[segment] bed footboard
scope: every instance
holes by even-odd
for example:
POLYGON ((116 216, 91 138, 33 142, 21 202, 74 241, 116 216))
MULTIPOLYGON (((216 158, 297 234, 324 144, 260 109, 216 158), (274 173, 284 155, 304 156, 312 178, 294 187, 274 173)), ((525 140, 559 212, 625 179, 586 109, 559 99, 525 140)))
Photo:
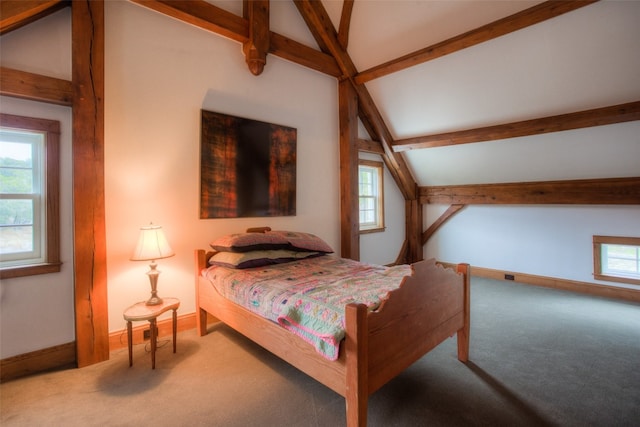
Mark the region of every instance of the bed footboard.
POLYGON ((457 334, 459 361, 466 362, 469 356, 470 308, 469 264, 459 264, 456 271, 444 268, 433 260, 422 261, 413 265, 414 273, 397 289, 391 292, 376 311, 369 313, 365 305, 349 304, 345 310, 346 335, 337 361, 332 362, 319 355, 313 347, 276 324, 258 316, 220 296, 201 274, 212 254, 203 250, 195 250, 196 314, 198 332, 201 336, 207 334, 207 320, 209 313, 323 384, 345 397, 348 427, 366 426, 368 396, 446 339, 457 334))
POLYGON ((346 339, 345 344, 347 371, 347 426, 366 426, 368 396, 377 390, 447 338, 457 334, 458 344, 458 359, 463 362, 468 361, 470 324, 469 319, 469 265, 459 264, 456 272, 436 264, 433 259, 414 264, 414 274, 406 280, 399 289, 392 291, 377 311, 368 314, 365 305, 348 304, 346 314, 346 339))

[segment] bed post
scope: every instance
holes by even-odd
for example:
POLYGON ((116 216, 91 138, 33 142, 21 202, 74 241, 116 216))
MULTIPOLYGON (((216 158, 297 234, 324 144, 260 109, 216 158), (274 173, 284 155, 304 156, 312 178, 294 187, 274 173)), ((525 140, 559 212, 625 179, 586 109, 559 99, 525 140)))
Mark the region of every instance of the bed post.
POLYGON ((463 274, 464 278, 463 285, 464 283, 463 299, 464 321, 463 328, 457 332, 458 358, 461 362, 467 362, 469 357, 470 322, 470 264, 458 264, 457 268, 457 272, 463 274))
POLYGON ((195 250, 194 256, 195 266, 195 270, 194 274, 195 280, 196 302, 196 321, 197 331, 200 337, 206 335, 207 329, 207 312, 200 308, 199 297, 200 292, 198 291, 199 287, 200 275, 201 270, 206 266, 206 252, 201 249, 199 250, 195 250))
POLYGON ((346 308, 345 316, 346 332, 344 347, 346 355, 346 391, 345 395, 346 405, 346 418, 348 427, 365 427, 367 423, 368 397, 368 330, 367 307, 363 304, 348 304, 346 308))

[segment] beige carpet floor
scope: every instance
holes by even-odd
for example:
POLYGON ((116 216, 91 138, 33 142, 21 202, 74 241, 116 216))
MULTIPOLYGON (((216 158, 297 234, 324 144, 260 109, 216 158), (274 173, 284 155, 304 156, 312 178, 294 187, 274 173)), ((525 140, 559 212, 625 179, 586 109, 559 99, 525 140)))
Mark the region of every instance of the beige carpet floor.
MULTIPOLYGON (((371 397, 369 408, 369 426, 640 426, 640 305, 497 281, 474 278, 472 288, 472 323, 471 362, 466 365, 456 360, 455 338, 449 339, 371 397)), ((156 370, 150 370, 150 359, 145 345, 135 346, 133 367, 129 368, 126 349, 113 352, 110 360, 90 367, 45 373, 0 384, 0 425, 6 426, 339 426, 345 423, 344 399, 223 325, 215 325, 206 337, 197 337, 194 330, 178 334, 178 352, 173 355, 170 342, 161 337, 156 370)))

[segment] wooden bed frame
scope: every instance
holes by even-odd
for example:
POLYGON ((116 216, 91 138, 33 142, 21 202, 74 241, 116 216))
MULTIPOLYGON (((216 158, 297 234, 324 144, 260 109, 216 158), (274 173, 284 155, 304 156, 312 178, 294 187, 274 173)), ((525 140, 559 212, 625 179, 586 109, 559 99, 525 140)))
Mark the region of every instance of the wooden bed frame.
POLYGON ((392 291, 377 311, 369 313, 365 305, 350 304, 346 308, 346 336, 340 347, 340 355, 337 361, 331 361, 321 356, 314 347, 272 321, 265 319, 222 297, 201 274, 213 252, 195 250, 195 265, 197 326, 200 336, 207 334, 207 312, 339 394, 346 398, 347 427, 366 426, 368 397, 382 386, 443 341, 457 333, 458 359, 463 362, 468 361, 470 324, 469 309, 470 305, 469 264, 458 264, 456 272, 437 264, 432 260, 419 262, 413 265, 414 273, 399 289, 392 291))

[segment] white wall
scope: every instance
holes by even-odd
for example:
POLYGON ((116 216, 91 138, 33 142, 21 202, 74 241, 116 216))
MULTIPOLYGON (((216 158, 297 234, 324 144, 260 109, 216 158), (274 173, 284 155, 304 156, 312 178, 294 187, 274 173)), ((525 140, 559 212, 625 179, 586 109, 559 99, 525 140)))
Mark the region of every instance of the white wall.
MULTIPOLYGON (((60 256, 62 264, 60 273, 23 277, 3 280, 0 284, 0 359, 60 344, 75 341, 75 329, 73 286, 73 240, 72 183, 71 108, 0 96, 0 112, 59 121, 61 125, 60 150, 60 256)), ((63 10, 30 25, 2 36, 0 40, 1 64, 6 67, 67 79, 71 78, 70 44, 71 40, 70 19, 70 10, 63 10)))
MULTIPOLYGON (((468 206, 453 217, 429 240, 425 250, 425 257, 434 257, 447 262, 466 262, 479 267, 623 287, 634 287, 612 282, 598 281, 593 278, 592 235, 628 236, 640 237, 640 206, 557 206, 520 206, 506 207, 484 206, 468 206)), ((429 205, 427 215, 432 223, 447 207, 440 205, 429 205)))
MULTIPOLYGON (((405 202, 403 196, 385 165, 383 177, 384 197, 385 232, 366 233, 360 235, 360 259, 361 261, 384 265, 392 263, 396 260, 405 238, 405 202)), ((382 161, 380 156, 366 153, 360 153, 360 158, 369 160, 382 161)))
MULTIPOLYGON (((337 84, 335 79, 269 55, 263 75, 256 77, 250 73, 245 63, 240 44, 172 19, 129 2, 105 2, 106 34, 105 158, 106 168, 106 214, 108 261, 109 329, 114 332, 126 326, 121 314, 128 305, 148 298, 147 263, 128 260, 137 238, 139 227, 152 221, 163 227, 177 256, 157 261, 161 274, 158 287, 160 296, 174 296, 183 301, 178 314, 194 312, 193 249, 206 247, 211 239, 232 232, 240 232, 250 226, 266 225, 279 229, 305 230, 320 236, 339 251, 339 202, 337 84), (234 220, 199 220, 199 149, 201 108, 297 128, 297 215, 292 217, 240 219, 234 220)), ((291 2, 276 2, 271 12, 273 31, 285 33, 304 33, 304 23, 291 2)))

